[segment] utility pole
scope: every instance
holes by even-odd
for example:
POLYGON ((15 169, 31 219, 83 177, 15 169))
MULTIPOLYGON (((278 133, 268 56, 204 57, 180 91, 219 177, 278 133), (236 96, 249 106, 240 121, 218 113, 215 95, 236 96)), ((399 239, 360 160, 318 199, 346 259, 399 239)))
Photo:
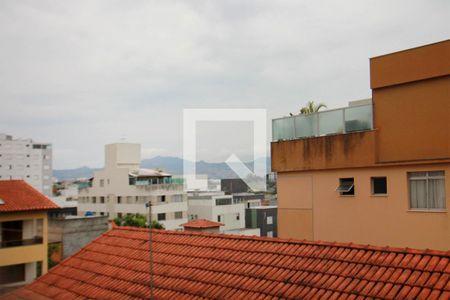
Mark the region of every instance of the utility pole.
POLYGON ((149 224, 149 268, 150 288, 150 300, 153 300, 153 273, 153 254, 152 243, 153 245, 152 236, 152 204, 150 200, 146 205, 149 209, 149 218, 148 216, 149 224))

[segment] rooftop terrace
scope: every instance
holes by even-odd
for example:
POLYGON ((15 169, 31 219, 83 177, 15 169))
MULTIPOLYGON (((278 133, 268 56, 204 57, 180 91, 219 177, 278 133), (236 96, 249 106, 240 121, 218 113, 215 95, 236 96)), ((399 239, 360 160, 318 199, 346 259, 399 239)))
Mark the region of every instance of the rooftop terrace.
POLYGON ((287 117, 272 119, 272 140, 274 141, 299 139, 304 138, 347 133, 370 130, 373 130, 373 124, 372 105, 371 101, 356 101, 355 104, 350 103, 349 107, 335 109, 309 114, 301 114, 287 117))

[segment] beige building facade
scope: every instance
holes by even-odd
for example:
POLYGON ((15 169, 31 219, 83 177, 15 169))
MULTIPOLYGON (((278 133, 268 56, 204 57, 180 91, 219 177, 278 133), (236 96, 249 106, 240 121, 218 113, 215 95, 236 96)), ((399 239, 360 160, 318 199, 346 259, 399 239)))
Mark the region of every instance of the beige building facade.
POLYGON ((144 169, 140 168, 140 144, 120 143, 105 145, 105 169, 95 172, 91 187, 80 190, 78 201, 78 210, 80 214, 107 215, 112 219, 130 214, 140 213, 148 216, 149 210, 146 204, 152 202, 152 219, 162 223, 166 229, 181 230, 180 224, 187 222, 187 199, 182 180, 173 179, 171 175, 160 170, 144 169))

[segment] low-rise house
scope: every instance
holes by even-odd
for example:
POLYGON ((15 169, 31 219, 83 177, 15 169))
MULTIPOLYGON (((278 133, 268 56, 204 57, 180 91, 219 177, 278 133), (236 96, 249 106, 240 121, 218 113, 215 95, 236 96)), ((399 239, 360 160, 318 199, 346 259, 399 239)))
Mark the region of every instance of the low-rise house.
POLYGON ((0 290, 29 283, 38 276, 47 272, 47 254, 48 232, 48 222, 47 211, 53 209, 58 208, 58 206, 41 193, 22 180, 9 180, 7 181, 0 181, 0 290))
POLYGON ((372 246, 347 243, 318 242, 262 237, 251 237, 206 233, 152 230, 152 242, 149 243, 150 234, 148 229, 117 227, 106 233, 29 285, 14 291, 0 298, 4 300, 33 299, 47 300, 52 299, 448 299, 450 295, 449 284, 450 270, 449 251, 421 250, 372 246))
POLYGON ((183 224, 182 225, 185 231, 201 232, 220 233, 220 227, 225 225, 222 223, 216 222, 204 219, 196 219, 183 224))
POLYGON ((223 229, 227 230, 245 228, 245 204, 241 202, 235 203, 231 195, 225 195, 224 192, 205 192, 196 191, 188 193, 188 216, 189 220, 201 219, 205 219, 224 223, 223 229))

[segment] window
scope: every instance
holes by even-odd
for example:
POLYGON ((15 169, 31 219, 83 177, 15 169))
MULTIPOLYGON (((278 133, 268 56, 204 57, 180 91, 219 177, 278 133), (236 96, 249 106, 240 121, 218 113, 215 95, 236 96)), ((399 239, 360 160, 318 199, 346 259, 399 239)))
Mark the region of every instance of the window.
POLYGON ((340 195, 354 195, 355 190, 354 185, 354 178, 340 178, 339 181, 339 185, 336 191, 340 192, 340 195))
POLYGON ((96 203, 96 197, 92 197, 92 203, 96 203))
POLYGON ((117 213, 117 217, 120 218, 122 218, 122 213, 117 213))
POLYGON ((117 203, 120 204, 121 202, 121 196, 118 196, 117 199, 117 203))
POLYGON ((222 215, 218 215, 217 218, 217 222, 222 222, 222 215))
POLYGON ((267 219, 267 224, 269 225, 273 224, 273 216, 268 216, 267 219))
POLYGON ((172 198, 172 202, 183 202, 183 195, 173 195, 172 198))
POLYGON ((100 187, 104 187, 104 179, 100 179, 99 183, 100 187))
POLYGON ((157 216, 158 221, 165 221, 166 219, 166 214, 164 213, 158 213, 157 216))
POLYGON ((375 195, 386 195, 387 193, 387 178, 385 177, 371 177, 371 182, 372 194, 375 195))
POLYGON ((216 206, 225 205, 231 205, 232 203, 232 199, 230 198, 217 198, 216 201, 216 206))
POLYGON ((100 198, 100 203, 105 203, 105 198, 106 197, 102 196, 100 198))
POLYGON ((103 216, 106 214, 104 212, 100 212, 100 215, 103 216))
POLYGON ((177 211, 176 213, 175 211, 174 217, 175 215, 175 219, 182 219, 183 217, 183 212, 181 211, 177 211))
POLYGON ((267 233, 267 237, 273 237, 273 231, 268 231, 267 233))
POLYGON ((160 197, 159 195, 159 202, 165 202, 166 200, 166 196, 165 195, 161 195, 160 197))
POLYGON ((408 172, 409 186, 409 191, 410 209, 423 209, 427 210, 440 209, 445 209, 445 177, 444 171, 430 171, 426 172, 408 172))
POLYGON ((25 264, 17 264, 15 265, 1 266, 0 269, 0 284, 5 284, 10 283, 21 282, 25 281, 25 264))
POLYGON ((238 213, 237 212, 235 217, 238 222, 240 219, 240 214, 238 213))

